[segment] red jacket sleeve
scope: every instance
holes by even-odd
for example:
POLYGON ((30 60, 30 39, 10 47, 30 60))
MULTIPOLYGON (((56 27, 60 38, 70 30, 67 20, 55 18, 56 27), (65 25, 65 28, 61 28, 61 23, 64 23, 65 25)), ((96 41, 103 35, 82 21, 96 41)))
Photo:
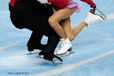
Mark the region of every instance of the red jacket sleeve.
POLYGON ((21 1, 19 0, 10 0, 9 4, 10 4, 13 8, 16 1, 21 1))
POLYGON ((48 0, 48 2, 51 2, 53 6, 54 9, 57 10, 64 8, 67 4, 69 0, 48 0))
POLYGON ((92 1, 94 0, 80 0, 88 4, 92 7, 95 8, 96 6, 96 4, 92 1))

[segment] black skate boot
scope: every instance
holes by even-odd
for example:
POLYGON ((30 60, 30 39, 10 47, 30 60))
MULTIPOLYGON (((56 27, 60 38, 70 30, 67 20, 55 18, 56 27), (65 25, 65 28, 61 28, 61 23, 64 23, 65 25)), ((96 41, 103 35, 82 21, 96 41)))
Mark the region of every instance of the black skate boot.
POLYGON ((48 54, 46 53, 40 52, 38 57, 49 61, 55 64, 63 64, 63 62, 61 58, 53 54, 49 54, 48 52, 48 54))

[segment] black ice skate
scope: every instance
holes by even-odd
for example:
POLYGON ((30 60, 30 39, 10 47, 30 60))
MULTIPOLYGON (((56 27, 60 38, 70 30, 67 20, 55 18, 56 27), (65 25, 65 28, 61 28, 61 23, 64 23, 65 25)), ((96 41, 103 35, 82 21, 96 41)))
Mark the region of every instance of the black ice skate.
POLYGON ((48 52, 48 54, 44 54, 41 52, 40 52, 38 57, 51 62, 55 64, 63 64, 63 62, 61 58, 53 54, 49 54, 48 52))

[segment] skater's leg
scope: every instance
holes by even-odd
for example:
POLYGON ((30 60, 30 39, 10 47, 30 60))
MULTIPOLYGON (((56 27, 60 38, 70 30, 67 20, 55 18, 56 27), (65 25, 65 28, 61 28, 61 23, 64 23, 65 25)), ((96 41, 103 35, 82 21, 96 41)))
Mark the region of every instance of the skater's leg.
POLYGON ((35 11, 30 11, 29 13, 25 15, 26 17, 26 18, 22 20, 26 23, 27 26, 25 27, 33 32, 34 33, 32 33, 27 45, 28 46, 28 50, 30 51, 34 49, 38 49, 42 50, 44 46, 41 46, 41 41, 42 37, 44 34, 44 33, 48 32, 48 28, 51 28, 48 22, 48 18, 46 15, 45 17, 43 12, 43 14, 40 12, 40 9, 38 13, 38 11, 33 12, 35 11))
POLYGON ((62 61, 62 59, 54 54, 55 48, 56 48, 58 43, 59 43, 60 39, 60 37, 55 33, 56 34, 52 34, 53 32, 55 31, 51 32, 51 34, 52 35, 47 34, 50 35, 48 37, 48 41, 46 46, 39 54, 41 57, 43 54, 44 58, 45 59, 50 61, 54 61, 52 60, 56 58, 56 59, 60 61, 56 63, 61 63, 62 61))
POLYGON ((75 38, 84 27, 85 25, 86 27, 87 23, 83 21, 84 22, 82 22, 71 30, 74 32, 74 40, 75 38))
POLYGON ((61 39, 61 46, 62 46, 65 48, 61 50, 65 50, 63 51, 65 52, 71 48, 72 46, 72 45, 69 39, 65 33, 63 27, 62 28, 61 24, 58 24, 60 21, 65 20, 71 16, 75 10, 75 8, 66 8, 62 9, 53 14, 49 19, 49 23, 51 26, 60 37, 61 39))
POLYGON ((48 41, 46 47, 41 51, 45 53, 46 53, 50 54, 48 53, 54 54, 55 48, 56 48, 58 43, 59 43, 60 39, 60 37, 58 36, 51 35, 49 36, 48 37, 48 41))
POLYGON ((83 21, 78 25, 72 29, 71 27, 71 23, 70 18, 67 18, 65 21, 61 22, 62 27, 63 26, 65 33, 67 36, 71 41, 75 39, 75 38, 84 27, 85 26, 87 26, 95 22, 96 21, 103 21, 103 20, 100 16, 93 14, 95 12, 91 10, 90 11, 87 15, 86 19, 83 21))
POLYGON ((72 40, 74 38, 74 34, 72 30, 71 25, 70 17, 66 19, 60 22, 60 23, 63 28, 65 33, 70 40, 72 40))
MULTIPOLYGON (((73 40, 84 27, 85 26, 89 25, 94 22, 97 21, 103 21, 103 19, 98 15, 93 14, 89 12, 87 15, 87 16, 83 22, 82 22, 77 26, 73 29, 72 30, 71 25, 70 18, 68 18, 62 22, 61 23, 62 27, 63 26, 65 33, 71 41, 72 40, 73 40)), ((68 47, 66 46, 61 46, 63 47, 59 47, 61 48, 55 53, 59 55, 62 54, 66 53, 68 50, 64 50, 68 47)))
MULTIPOLYGON (((86 24, 85 22, 84 24, 84 22, 77 26, 72 30, 71 25, 70 17, 66 19, 60 23, 62 26, 65 32, 65 33, 70 40, 72 41, 82 29, 86 24), (73 32, 73 30, 74 30, 74 31, 73 32)), ((72 47, 68 48, 70 49, 65 49, 69 46, 61 46, 56 53, 56 54, 61 55, 59 54, 64 54, 68 51, 72 50, 72 47)))
POLYGON ((49 19, 49 23, 50 25, 55 31, 62 39, 66 39, 67 37, 61 25, 59 24, 58 23, 62 20, 69 18, 75 10, 75 8, 65 8, 60 10, 59 10, 52 15, 49 19))
POLYGON ((41 45, 41 40, 43 36, 42 34, 38 33, 32 32, 31 36, 27 44, 28 50, 29 51, 34 51, 32 50, 37 49, 41 50, 46 46, 42 44, 41 45))
POLYGON ((71 26, 71 22, 70 18, 67 18, 65 21, 61 22, 62 27, 63 26, 65 33, 67 36, 71 41, 75 39, 75 38, 78 34, 84 27, 85 26, 87 25, 84 21, 82 22, 78 25, 72 29, 71 26))

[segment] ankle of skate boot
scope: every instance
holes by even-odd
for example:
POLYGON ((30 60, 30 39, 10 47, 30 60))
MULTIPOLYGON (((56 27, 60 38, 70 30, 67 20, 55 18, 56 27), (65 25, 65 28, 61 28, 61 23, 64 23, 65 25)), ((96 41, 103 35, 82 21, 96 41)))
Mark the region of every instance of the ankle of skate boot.
POLYGON ((95 14, 95 12, 92 8, 89 12, 93 14, 95 14))
POLYGON ((68 51, 72 51, 72 47, 68 49, 68 51))

